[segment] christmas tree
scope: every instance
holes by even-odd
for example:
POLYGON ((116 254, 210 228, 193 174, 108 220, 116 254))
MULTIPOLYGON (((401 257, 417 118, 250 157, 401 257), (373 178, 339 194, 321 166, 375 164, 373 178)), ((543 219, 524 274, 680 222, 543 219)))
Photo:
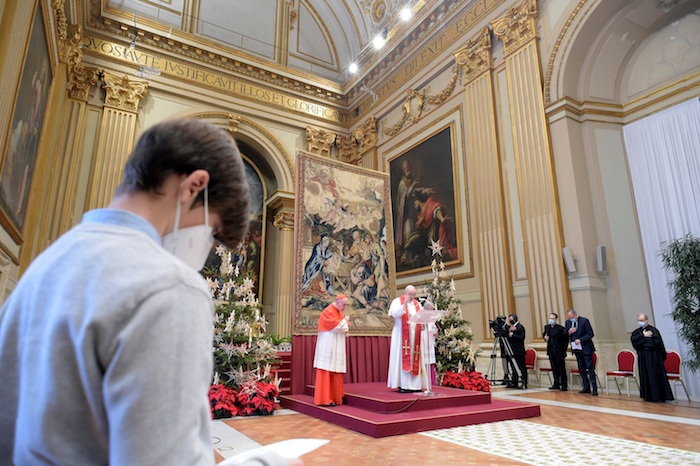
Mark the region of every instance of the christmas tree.
POLYGON ((472 346, 472 334, 469 322, 463 318, 460 306, 461 302, 454 294, 456 290, 454 280, 447 278, 441 252, 442 248, 438 241, 431 244, 433 259, 431 263, 433 278, 426 286, 427 300, 431 302, 436 309, 445 311, 444 315, 437 321, 438 331, 436 338, 436 363, 438 373, 473 371, 475 367, 476 353, 472 346))
POLYGON ((270 414, 277 408, 276 399, 279 394, 279 380, 272 369, 273 365, 278 362, 276 353, 269 338, 265 336, 265 320, 261 313, 261 307, 254 291, 255 283, 248 273, 242 273, 239 266, 232 262, 235 253, 219 245, 215 251, 218 260, 204 269, 204 275, 215 304, 215 311, 213 345, 214 373, 213 387, 210 396, 212 403, 212 411, 215 417, 223 417, 241 414, 270 414))

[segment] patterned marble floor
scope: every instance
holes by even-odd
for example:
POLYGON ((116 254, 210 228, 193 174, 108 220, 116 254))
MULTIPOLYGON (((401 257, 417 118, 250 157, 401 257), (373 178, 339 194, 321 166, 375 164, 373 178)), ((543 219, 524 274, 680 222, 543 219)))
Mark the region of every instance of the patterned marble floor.
POLYGON ((531 401, 541 403, 542 417, 525 420, 486 424, 378 439, 374 439, 301 414, 285 410, 269 417, 235 419, 217 422, 215 428, 215 449, 219 461, 249 448, 298 437, 330 439, 330 443, 302 457, 305 465, 441 465, 547 465, 570 464, 613 465, 700 465, 700 403, 683 401, 660 404, 643 402, 637 398, 614 394, 595 398, 573 392, 551 392, 547 390, 533 389, 526 391, 495 390, 494 396, 531 401))

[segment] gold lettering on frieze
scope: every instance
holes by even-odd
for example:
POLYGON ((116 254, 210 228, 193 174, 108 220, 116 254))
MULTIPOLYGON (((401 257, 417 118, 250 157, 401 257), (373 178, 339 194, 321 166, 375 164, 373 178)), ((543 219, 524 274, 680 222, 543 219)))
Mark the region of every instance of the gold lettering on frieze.
POLYGON ((491 23, 493 30, 495 36, 503 42, 506 55, 510 54, 531 40, 537 38, 537 9, 536 0, 524 0, 521 4, 509 9, 506 15, 496 20, 491 23))
POLYGON ((86 37, 83 41, 85 53, 96 56, 108 57, 138 66, 152 67, 160 70, 162 75, 194 84, 204 85, 206 87, 244 98, 250 99, 325 120, 338 123, 346 123, 348 119, 347 113, 338 109, 305 100, 301 98, 285 94, 250 83, 242 82, 227 75, 202 69, 164 57, 158 56, 145 51, 129 49, 127 46, 92 37, 86 37))
POLYGON ((463 48, 454 52, 454 55, 457 65, 461 66, 464 74, 466 84, 472 81, 478 76, 492 68, 491 39, 489 30, 486 28, 476 37, 469 40, 463 48))
POLYGON ((145 82, 132 81, 127 75, 120 76, 112 74, 108 72, 104 72, 103 79, 104 83, 102 87, 106 90, 105 105, 117 109, 136 113, 141 99, 145 96, 149 84, 145 82))
MULTIPOLYGON (((475 24, 482 20, 495 9, 507 0, 476 0, 464 14, 444 28, 442 33, 424 46, 405 64, 389 77, 382 85, 376 86, 375 90, 378 101, 389 95, 412 78, 415 73, 425 69, 439 54, 459 40, 472 29, 475 24)), ((369 98, 362 101, 360 105, 360 114, 364 112, 375 103, 369 98)), ((387 74, 380 69, 378 73, 382 75, 387 74)))
POLYGON ((312 154, 326 157, 330 157, 332 147, 336 140, 336 134, 322 129, 315 128, 311 126, 307 126, 306 131, 307 147, 307 151, 312 154))

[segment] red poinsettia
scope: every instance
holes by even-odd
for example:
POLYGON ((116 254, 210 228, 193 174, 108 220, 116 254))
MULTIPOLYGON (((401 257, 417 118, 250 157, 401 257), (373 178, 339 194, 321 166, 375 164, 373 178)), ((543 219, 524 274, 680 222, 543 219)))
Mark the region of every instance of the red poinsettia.
POLYGON ((442 380, 442 386, 458 388, 468 390, 490 392, 490 382, 480 373, 475 371, 465 372, 454 372, 448 371, 444 373, 442 380))
POLYGON ((252 381, 243 385, 238 395, 237 400, 241 410, 240 415, 269 415, 279 408, 277 401, 279 394, 279 390, 276 384, 259 381, 252 381))
POLYGON ((277 401, 279 396, 279 390, 276 384, 253 380, 246 383, 237 391, 232 388, 222 384, 215 385, 211 386, 209 393, 209 398, 211 405, 212 417, 215 419, 238 416, 263 415, 269 415, 279 408, 277 401))
POLYGON ((240 410, 236 403, 238 394, 234 389, 222 384, 218 384, 210 387, 209 398, 211 406, 212 418, 217 419, 229 417, 233 417, 239 415, 240 410))

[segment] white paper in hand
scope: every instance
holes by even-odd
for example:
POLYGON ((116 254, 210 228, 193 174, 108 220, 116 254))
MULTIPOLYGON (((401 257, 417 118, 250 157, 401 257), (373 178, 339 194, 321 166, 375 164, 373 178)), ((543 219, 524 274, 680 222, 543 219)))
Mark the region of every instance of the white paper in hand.
POLYGON ((247 460, 252 458, 264 452, 273 452, 286 459, 296 459, 328 443, 330 440, 320 439, 291 439, 267 445, 244 452, 227 459, 219 464, 219 466, 229 466, 242 464, 247 460))

